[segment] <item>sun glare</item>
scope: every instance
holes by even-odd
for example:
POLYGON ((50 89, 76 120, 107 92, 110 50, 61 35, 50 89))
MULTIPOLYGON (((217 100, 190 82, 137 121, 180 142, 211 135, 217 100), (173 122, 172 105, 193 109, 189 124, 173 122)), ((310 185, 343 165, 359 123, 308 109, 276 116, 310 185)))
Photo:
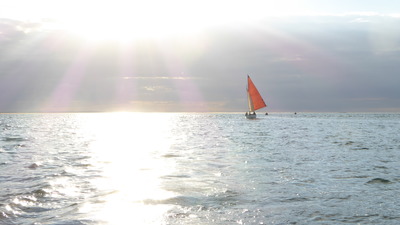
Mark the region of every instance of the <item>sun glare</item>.
POLYGON ((22 0, 24 4, 24 10, 20 7, 7 7, 6 15, 17 18, 24 18, 29 21, 38 20, 46 27, 65 30, 90 41, 106 41, 129 42, 139 39, 160 39, 178 36, 195 36, 202 33, 210 28, 219 28, 226 25, 236 26, 262 20, 268 17, 309 14, 309 6, 298 1, 288 0, 275 1, 269 0, 190 0, 145 0, 87 0, 83 1, 75 0, 62 0, 58 1, 44 0, 30 1, 22 0))
POLYGON ((79 2, 79 4, 67 5, 57 16, 61 27, 78 35, 89 40, 97 41, 104 40, 111 40, 125 42, 135 40, 139 38, 154 38, 158 39, 172 36, 193 35, 203 31, 208 28, 222 25, 231 24, 235 25, 240 23, 258 20, 266 16, 283 15, 291 12, 293 7, 288 8, 284 3, 278 3, 275 1, 267 1, 255 0, 243 1, 235 0, 231 1, 227 0, 214 1, 210 0, 196 1, 174 0, 164 1, 160 0, 136 1, 121 0, 109 1, 93 1, 89 0, 79 2))
POLYGON ((86 39, 95 41, 110 40, 125 42, 141 38, 163 38, 178 35, 186 35, 200 30, 208 25, 212 21, 205 15, 196 15, 195 6, 189 4, 184 1, 173 0, 171 1, 122 1, 102 2, 89 4, 82 2, 81 8, 72 15, 64 15, 59 17, 62 28, 72 32, 86 39))

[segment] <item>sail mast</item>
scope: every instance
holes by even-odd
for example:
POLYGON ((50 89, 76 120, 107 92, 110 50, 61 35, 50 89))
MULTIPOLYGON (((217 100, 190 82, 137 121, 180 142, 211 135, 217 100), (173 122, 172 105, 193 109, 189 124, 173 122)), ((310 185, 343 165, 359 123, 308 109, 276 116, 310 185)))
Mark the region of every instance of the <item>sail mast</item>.
POLYGON ((250 112, 254 112, 254 107, 253 103, 249 90, 250 86, 249 86, 250 84, 249 79, 250 79, 248 75, 247 89, 246 87, 247 94, 248 100, 249 113, 250 112))

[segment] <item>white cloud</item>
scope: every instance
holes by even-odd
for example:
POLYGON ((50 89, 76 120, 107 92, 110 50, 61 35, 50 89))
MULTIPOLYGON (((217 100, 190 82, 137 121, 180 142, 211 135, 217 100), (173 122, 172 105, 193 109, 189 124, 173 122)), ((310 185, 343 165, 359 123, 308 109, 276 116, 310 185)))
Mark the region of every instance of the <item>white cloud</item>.
POLYGON ((353 23, 366 23, 370 22, 368 19, 364 18, 357 18, 350 21, 353 23))

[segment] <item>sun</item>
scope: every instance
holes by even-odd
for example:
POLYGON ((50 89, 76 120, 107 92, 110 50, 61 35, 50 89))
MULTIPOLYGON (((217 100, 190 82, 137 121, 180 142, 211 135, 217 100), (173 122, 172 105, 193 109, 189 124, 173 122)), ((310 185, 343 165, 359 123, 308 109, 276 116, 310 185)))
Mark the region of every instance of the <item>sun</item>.
POLYGON ((82 1, 74 0, 59 2, 63 2, 56 10, 52 11, 52 15, 56 17, 59 22, 60 27, 90 41, 100 41, 109 40, 121 42, 128 42, 140 39, 161 39, 170 37, 183 36, 189 35, 194 36, 211 28, 218 30, 221 26, 232 25, 238 27, 244 23, 251 23, 269 16, 276 16, 297 13, 301 9, 296 3, 296 7, 287 7, 287 4, 269 0, 180 0, 103 0, 101 1, 89 0, 82 1))
MULTIPOLYGON (((105 0, 101 1, 85 0, 75 4, 65 5, 64 9, 60 9, 59 18, 64 28, 90 40, 114 40, 124 42, 141 38, 162 38, 174 36, 191 35, 200 33, 209 28, 230 24, 236 25, 239 23, 256 20, 273 12, 270 6, 271 1, 253 0, 246 1, 240 0, 170 0, 166 1, 162 0, 105 0)), ((278 3, 274 2, 274 10, 279 12, 282 10, 275 10, 278 3)))
POLYGON ((179 36, 180 37, 194 36, 212 31, 218 30, 226 25, 240 28, 243 24, 248 25, 268 17, 294 15, 307 13, 307 5, 302 4, 298 1, 288 0, 275 1, 269 0, 83 0, 39 0, 33 1, 23 0, 13 2, 22 2, 26 10, 21 10, 20 5, 16 3, 5 10, 9 16, 30 21, 40 21, 44 27, 59 29, 67 31, 90 41, 105 41, 128 42, 140 39, 160 39, 179 36))
POLYGON ((197 15, 195 5, 189 4, 185 1, 179 0, 159 1, 161 0, 137 1, 132 1, 117 0, 113 1, 101 1, 97 2, 93 1, 83 1, 78 10, 65 9, 69 12, 73 11, 73 14, 62 13, 59 19, 62 28, 91 41, 97 41, 112 40, 122 42, 126 42, 142 38, 162 38, 180 35, 186 35, 200 30, 209 25, 210 21, 203 16, 197 15))

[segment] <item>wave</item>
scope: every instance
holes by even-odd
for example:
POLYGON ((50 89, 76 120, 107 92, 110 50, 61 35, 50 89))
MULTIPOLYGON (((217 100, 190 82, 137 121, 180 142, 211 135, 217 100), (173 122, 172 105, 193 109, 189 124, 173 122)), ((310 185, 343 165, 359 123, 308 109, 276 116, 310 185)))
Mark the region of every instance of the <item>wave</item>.
POLYGON ((29 140, 27 139, 29 138, 17 137, 5 137, 1 139, 5 142, 21 142, 29 140))
POLYGON ((370 184, 389 184, 393 183, 389 180, 382 178, 375 178, 371 180, 370 180, 367 182, 365 183, 370 184))

